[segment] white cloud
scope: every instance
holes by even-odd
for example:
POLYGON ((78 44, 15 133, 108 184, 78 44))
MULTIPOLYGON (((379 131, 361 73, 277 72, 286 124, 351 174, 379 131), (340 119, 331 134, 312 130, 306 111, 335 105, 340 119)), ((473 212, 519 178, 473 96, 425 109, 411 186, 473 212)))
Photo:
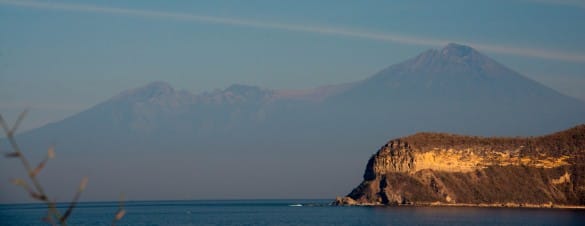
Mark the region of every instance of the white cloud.
MULTIPOLYGON (((92 5, 67 4, 47 2, 25 1, 12 1, 0 0, 0 4, 22 7, 45 9, 82 12, 87 12, 133 16, 164 19, 168 19, 237 26, 290 31, 320 34, 334 36, 353 37, 381 41, 385 41, 410 45, 431 46, 435 47, 445 45, 450 42, 455 42, 472 46, 483 51, 517 56, 548 59, 571 62, 585 63, 585 53, 574 53, 549 49, 535 48, 524 48, 485 43, 476 43, 457 40, 447 40, 406 35, 394 33, 382 33, 335 27, 314 26, 299 24, 280 23, 233 18, 208 16, 184 13, 129 9, 96 6, 92 5)), ((576 4, 583 1, 571 0, 560 0, 566 4, 576 4)), ((554 2, 551 0, 533 0, 531 1, 554 2)))

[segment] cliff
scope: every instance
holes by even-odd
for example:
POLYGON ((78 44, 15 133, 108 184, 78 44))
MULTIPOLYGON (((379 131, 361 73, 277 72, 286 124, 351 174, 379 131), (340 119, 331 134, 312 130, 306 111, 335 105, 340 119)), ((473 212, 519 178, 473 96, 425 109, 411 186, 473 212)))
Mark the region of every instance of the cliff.
POLYGON ((336 205, 426 205, 503 206, 585 206, 585 124, 564 131, 540 137, 518 138, 486 138, 437 133, 420 133, 410 136, 391 140, 381 147, 368 161, 362 183, 345 197, 336 199, 336 205))

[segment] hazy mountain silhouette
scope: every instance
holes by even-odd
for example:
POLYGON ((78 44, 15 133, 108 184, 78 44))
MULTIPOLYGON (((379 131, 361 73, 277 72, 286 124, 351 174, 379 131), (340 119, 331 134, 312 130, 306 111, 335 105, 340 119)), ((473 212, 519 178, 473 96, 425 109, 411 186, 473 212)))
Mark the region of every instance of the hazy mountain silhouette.
MULTIPOLYGON (((56 142, 61 152, 81 158, 88 156, 104 156, 102 164, 109 158, 116 158, 115 164, 131 165, 135 168, 145 167, 161 158, 169 163, 169 168, 147 169, 161 184, 179 174, 192 179, 179 187, 163 188, 157 193, 137 193, 145 198, 183 198, 172 194, 188 193, 197 198, 222 197, 330 197, 343 193, 359 179, 362 163, 379 143, 393 137, 420 131, 438 131, 472 135, 511 136, 539 135, 564 129, 585 122, 585 104, 577 99, 569 97, 525 77, 467 46, 450 44, 440 50, 428 50, 413 58, 391 66, 362 81, 307 90, 272 90, 246 85, 233 85, 225 89, 197 94, 176 90, 164 82, 156 82, 124 92, 104 102, 71 117, 19 135, 18 139, 28 148, 38 150, 56 142), (193 166, 200 170, 195 173, 183 175, 184 171, 194 170, 193 166), (144 159, 132 162, 137 155, 144 159), (236 191, 229 189, 231 185, 238 187, 236 191)), ((150 179, 135 169, 128 169, 128 173, 120 172, 118 177, 104 179, 105 183, 131 183, 121 178, 133 174, 137 185, 128 185, 128 189, 138 189, 150 179)), ((105 185, 103 189, 116 191, 105 185)))
POLYGON ((445 131, 479 135, 533 135, 544 134, 572 126, 584 120, 584 103, 574 98, 569 97, 525 77, 467 46, 450 44, 440 50, 429 50, 400 64, 393 65, 358 83, 350 90, 340 95, 331 98, 332 106, 346 106, 346 110, 353 112, 356 117, 364 117, 363 113, 371 115, 379 125, 392 126, 394 130, 410 130, 414 132, 422 130, 445 131))

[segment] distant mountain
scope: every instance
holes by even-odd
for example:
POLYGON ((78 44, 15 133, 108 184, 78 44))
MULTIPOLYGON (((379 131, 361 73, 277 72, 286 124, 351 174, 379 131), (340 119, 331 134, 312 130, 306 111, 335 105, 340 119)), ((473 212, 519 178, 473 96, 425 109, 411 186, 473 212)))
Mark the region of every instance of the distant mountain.
POLYGON ((400 64, 393 65, 358 83, 350 90, 329 100, 333 106, 338 105, 347 106, 347 111, 355 112, 356 116, 363 116, 362 111, 371 114, 380 125, 392 125, 394 130, 413 132, 423 130, 456 132, 479 135, 538 135, 566 128, 584 121, 584 103, 574 98, 569 97, 525 77, 467 46, 450 44, 439 50, 429 50, 400 64))
MULTIPOLYGON (((192 162, 172 163, 173 167, 187 171, 197 165, 206 175, 190 174, 208 187, 193 184, 185 193, 200 190, 195 196, 208 197, 221 197, 234 193, 244 197, 291 197, 288 193, 268 186, 257 188, 261 180, 268 180, 288 187, 300 184, 313 184, 312 188, 298 188, 300 197, 326 197, 343 192, 343 188, 349 186, 346 175, 353 175, 358 180, 361 161, 376 144, 388 137, 420 131, 442 131, 474 135, 502 136, 507 135, 538 135, 559 130, 585 122, 585 103, 560 93, 525 77, 467 46, 450 44, 439 50, 428 50, 413 58, 387 68, 364 80, 345 84, 321 87, 309 90, 273 90, 244 85, 233 85, 225 89, 197 94, 178 90, 163 82, 156 82, 121 93, 95 106, 68 118, 19 135, 19 139, 27 149, 38 150, 56 143, 62 153, 83 158, 94 156, 106 158, 114 153, 117 159, 137 159, 136 166, 156 161, 157 156, 163 155, 192 162), (242 189, 235 191, 213 185, 227 183, 219 178, 243 177, 235 180, 242 189), (258 176, 247 180, 248 175, 258 176)), ((170 175, 171 171, 162 167, 152 175, 170 175)), ((169 191, 167 198, 173 198, 174 192, 169 191)), ((171 178, 157 178, 164 182, 171 178)))

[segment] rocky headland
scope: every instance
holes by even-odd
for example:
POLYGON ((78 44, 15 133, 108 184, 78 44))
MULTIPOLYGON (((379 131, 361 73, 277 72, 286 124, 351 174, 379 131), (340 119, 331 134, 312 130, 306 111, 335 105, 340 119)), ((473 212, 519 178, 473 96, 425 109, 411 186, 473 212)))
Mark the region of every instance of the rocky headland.
POLYGON ((391 140, 382 146, 368 161, 362 182, 345 197, 338 197, 333 204, 340 205, 418 205, 441 206, 482 206, 529 207, 585 207, 585 124, 570 129, 545 136, 521 138, 489 138, 438 133, 420 133, 409 136, 391 140))

